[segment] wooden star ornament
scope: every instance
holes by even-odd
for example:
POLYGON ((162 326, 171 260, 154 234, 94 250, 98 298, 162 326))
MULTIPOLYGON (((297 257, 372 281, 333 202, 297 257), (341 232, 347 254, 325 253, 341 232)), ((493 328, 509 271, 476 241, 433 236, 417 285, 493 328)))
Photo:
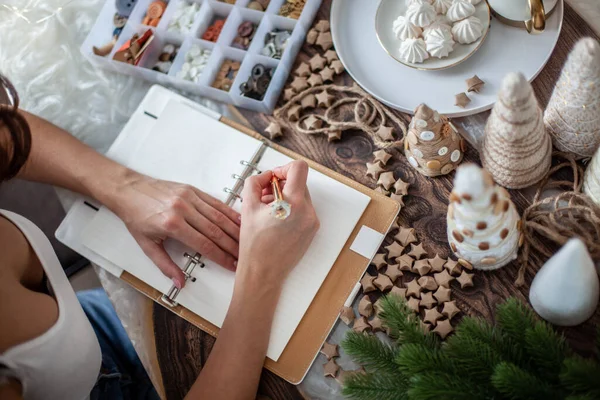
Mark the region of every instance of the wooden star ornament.
POLYGON ((296 75, 300 76, 301 77, 308 77, 311 75, 311 71, 310 66, 306 63, 304 62, 303 61, 295 71, 296 75))
POLYGON ((461 288, 470 287, 474 286, 473 282, 473 278, 474 274, 470 274, 465 271, 462 271, 461 275, 457 278, 456 279, 460 284, 461 288))
POLYGON ((382 253, 377 253, 373 258, 371 262, 371 264, 375 266, 378 271, 386 265, 387 265, 387 261, 385 259, 385 255, 382 253))
POLYGON ((424 259, 420 260, 416 260, 413 266, 413 271, 417 273, 421 276, 425 275, 431 271, 431 267, 427 259, 424 259))
POLYGON ((321 56, 318 54, 314 55, 309 61, 310 67, 313 72, 317 72, 323 69, 326 64, 326 59, 321 56))
POLYGON ((376 132, 376 133, 382 140, 387 141, 393 141, 394 139, 393 132, 393 128, 384 126, 385 125, 381 125, 377 131, 376 132))
POLYGON ((428 293, 423 293, 421 294, 420 305, 428 309, 432 308, 437 302, 433 297, 431 292, 426 292, 428 293))
POLYGON ((410 256, 411 255, 405 254, 398 257, 397 257, 395 261, 400 265, 400 270, 403 271, 411 271, 412 273, 412 267, 414 263, 415 259, 410 256))
POLYGON ((393 283, 392 282, 388 276, 384 274, 379 274, 373 283, 380 291, 385 292, 389 290, 393 287, 393 283))
POLYGON ((426 309, 425 312, 425 316, 423 319, 424 322, 427 322, 433 325, 435 325, 437 321, 443 317, 441 313, 435 308, 430 308, 432 309, 426 309))
POLYGON ((376 163, 366 163, 367 168, 367 172, 366 175, 369 176, 374 179, 378 179, 381 173, 385 171, 382 167, 379 162, 374 162, 376 163))
POLYGON ((354 311, 352 307, 344 306, 343 306, 341 311, 340 312, 340 317, 339 317, 346 325, 350 326, 353 322, 355 318, 355 316, 354 311))
POLYGON ((366 318, 361 316, 361 317, 356 320, 354 324, 353 328, 356 332, 361 333, 372 330, 371 329, 371 327, 366 318))
POLYGON ((450 320, 457 314, 461 311, 460 310, 456 305, 456 301, 448 301, 450 302, 445 302, 443 306, 442 313, 443 314, 450 320))
POLYGON ((377 161, 381 162, 382 165, 386 165, 389 160, 392 156, 384 150, 379 150, 373 153, 375 163, 377 161))
POLYGON ((270 139, 273 140, 278 137, 282 137, 282 133, 281 126, 277 123, 278 122, 272 121, 264 131, 268 134, 270 139))
POLYGON ((399 264, 392 264, 387 266, 386 270, 385 275, 387 275, 392 282, 394 282, 400 277, 404 275, 400 269, 400 268, 399 264))
POLYGON ((455 279, 449 274, 447 270, 442 271, 442 272, 434 274, 435 281, 436 281, 439 286, 442 286, 447 288, 450 287, 450 282, 455 279))
POLYGON ((393 171, 390 171, 382 173, 381 174, 377 182, 377 184, 381 185, 382 186, 387 190, 389 190, 395 182, 394 175, 393 171))
POLYGON ((416 313, 420 312, 419 311, 420 302, 419 299, 412 297, 406 302, 406 303, 408 307, 416 313))
POLYGON ((361 284, 363 292, 364 293, 368 293, 376 290, 376 288, 373 283, 375 277, 366 273, 362 279, 361 280, 361 284))
POLYGON ((414 233, 415 232, 414 228, 408 228, 401 226, 399 229, 399 231, 394 237, 401 245, 406 247, 407 246, 412 243, 416 243, 417 239, 414 233))
POLYGON ((358 306, 358 310, 360 315, 365 317, 366 318, 370 318, 373 313, 373 305, 368 295, 363 295, 363 296, 359 302, 358 306))
POLYGON ((438 334, 442 339, 445 339, 454 329, 451 324, 449 320, 445 320, 439 321, 433 331, 434 332, 438 334))
POLYGON ((309 85, 306 78, 297 76, 299 77, 294 78, 290 85, 296 92, 300 92, 308 88, 310 86, 309 85))
POLYGON ((437 299, 438 303, 443 303, 451 300, 451 290, 448 288, 441 286, 437 289, 437 291, 432 295, 437 299))
POLYGON ((331 359, 325 364, 323 364, 324 376, 327 377, 335 378, 337 373, 339 369, 339 367, 335 361, 335 359, 331 359))
POLYGON ((332 68, 328 67, 325 67, 324 69, 319 72, 320 77, 321 77, 323 82, 331 82, 333 81, 335 76, 335 72, 332 68))
POLYGON ((406 295, 407 296, 411 296, 420 297, 420 296, 422 289, 420 285, 418 283, 417 279, 415 279, 405 284, 407 288, 406 295))
POLYGON ((331 131, 327 133, 327 136, 328 142, 337 141, 335 140, 340 140, 342 136, 342 131, 340 130, 334 130, 336 131, 331 131))
POLYGON ((394 241, 389 245, 384 248, 388 251, 388 259, 395 259, 395 258, 400 256, 404 250, 404 247, 399 244, 398 242, 394 241))
POLYGON ((329 94, 326 90, 323 90, 323 91, 317 94, 316 96, 318 107, 321 107, 326 108, 330 107, 333 102, 334 98, 334 96, 329 94))
POLYGON ((339 356, 338 347, 338 346, 339 345, 326 342, 325 342, 322 347, 320 351, 320 353, 326 356, 327 360, 331 360, 332 358, 337 357, 339 356))
POLYGON ((407 195, 410 184, 406 182, 405 183, 402 179, 398 179, 394 184, 394 190, 395 194, 403 195, 407 195))
POLYGON ((437 253, 434 258, 430 259, 429 260, 433 272, 441 272, 444 268, 445 263, 446 265, 446 260, 438 255, 437 253))
POLYGON ((319 118, 318 119, 315 115, 311 115, 304 119, 304 124, 306 129, 318 129, 322 127, 322 125, 323 121, 319 118))
POLYGON ((413 244, 412 243, 410 252, 408 254, 418 260, 422 257, 428 253, 424 250, 422 243, 417 245, 413 244))

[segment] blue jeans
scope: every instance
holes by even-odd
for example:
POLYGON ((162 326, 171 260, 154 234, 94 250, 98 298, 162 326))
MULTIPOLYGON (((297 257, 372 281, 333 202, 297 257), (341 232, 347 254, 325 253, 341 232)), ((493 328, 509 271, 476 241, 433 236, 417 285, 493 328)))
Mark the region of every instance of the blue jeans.
POLYGON ((105 292, 101 288, 77 292, 79 301, 93 328, 99 341, 102 353, 102 364, 100 374, 90 396, 91 400, 102 400, 106 399, 115 400, 160 400, 138 356, 105 292))

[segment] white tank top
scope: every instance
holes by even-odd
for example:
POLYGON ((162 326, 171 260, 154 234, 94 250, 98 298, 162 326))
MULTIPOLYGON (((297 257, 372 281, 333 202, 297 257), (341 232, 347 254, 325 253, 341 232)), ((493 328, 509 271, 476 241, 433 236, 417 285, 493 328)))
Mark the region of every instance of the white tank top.
POLYGON ((56 323, 43 334, 26 342, 17 345, 0 354, 0 382, 7 377, 19 379, 23 389, 23 399, 28 400, 48 399, 79 400, 88 398, 99 374, 102 357, 100 347, 94 331, 78 301, 74 291, 71 286, 49 241, 41 230, 30 221, 9 211, 0 210, 0 214, 9 220, 21 230, 39 259, 58 305, 59 314, 56 323))

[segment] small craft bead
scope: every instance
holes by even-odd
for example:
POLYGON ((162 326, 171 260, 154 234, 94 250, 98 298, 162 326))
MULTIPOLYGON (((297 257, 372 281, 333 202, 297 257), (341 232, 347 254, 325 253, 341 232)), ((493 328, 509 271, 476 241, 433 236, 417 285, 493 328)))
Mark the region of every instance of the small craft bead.
POLYGON ((460 150, 456 149, 458 150, 454 150, 451 155, 451 160, 452 162, 456 162, 460 159, 461 155, 461 154, 460 150))
POLYGON ((467 261, 467 260, 460 258, 459 257, 458 261, 463 267, 467 269, 472 270, 473 268, 472 264, 467 261))
POLYGON ((427 168, 433 170, 439 170, 441 166, 441 163, 437 160, 431 160, 427 162, 427 168))

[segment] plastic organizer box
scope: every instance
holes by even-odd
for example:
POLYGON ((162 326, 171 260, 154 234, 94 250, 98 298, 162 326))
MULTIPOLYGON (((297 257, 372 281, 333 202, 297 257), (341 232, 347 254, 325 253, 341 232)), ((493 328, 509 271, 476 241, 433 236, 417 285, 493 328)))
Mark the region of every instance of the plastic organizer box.
POLYGON ((112 51, 104 57, 93 53, 93 46, 99 47, 111 41, 114 29, 113 20, 116 11, 115 0, 107 0, 94 26, 82 45, 81 51, 91 62, 108 70, 139 77, 158 84, 260 112, 271 113, 283 88, 298 53, 322 0, 307 0, 298 20, 278 15, 281 7, 287 0, 271 0, 264 13, 247 7, 251 0, 237 0, 234 5, 215 0, 170 0, 156 28, 142 24, 149 5, 153 0, 138 0, 112 51), (140 36, 149 29, 154 32, 154 38, 140 59, 137 66, 113 60, 114 53, 137 32, 140 36), (262 100, 258 100, 242 95, 240 85, 248 80, 253 67, 258 64, 263 64, 267 69, 275 68, 271 81, 262 100), (187 52, 194 45, 212 52, 196 83, 178 78, 177 74, 183 66, 187 52), (194 17, 192 26, 188 33, 179 33, 168 31, 169 22, 173 18, 179 2, 198 3, 199 9, 194 17), (274 30, 287 30, 292 32, 280 60, 262 55, 261 51, 265 45, 265 35, 274 30), (225 60, 239 61, 241 65, 229 91, 225 91, 211 86, 215 79, 222 65, 225 60), (238 26, 245 21, 250 21, 258 25, 248 50, 243 50, 231 46, 237 34, 238 26), (178 46, 179 50, 167 74, 152 69, 158 60, 163 48, 168 44, 178 46), (216 18, 227 19, 216 42, 202 40, 201 37, 216 18))

